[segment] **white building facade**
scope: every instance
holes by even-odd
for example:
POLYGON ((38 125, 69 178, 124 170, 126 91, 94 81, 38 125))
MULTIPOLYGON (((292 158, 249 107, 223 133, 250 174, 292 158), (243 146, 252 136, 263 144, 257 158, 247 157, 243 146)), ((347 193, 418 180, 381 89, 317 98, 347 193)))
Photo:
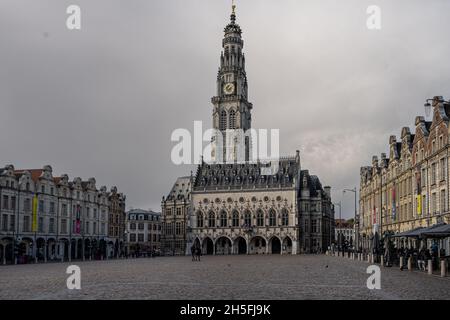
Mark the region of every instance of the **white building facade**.
POLYGON ((0 169, 0 264, 55 261, 64 261, 108 258, 114 256, 114 243, 117 239, 109 238, 107 232, 109 223, 108 218, 109 209, 108 194, 105 187, 97 189, 94 177, 85 182, 80 178, 76 178, 71 182, 66 174, 54 178, 51 166, 44 166, 43 169, 16 170, 12 164, 0 169))

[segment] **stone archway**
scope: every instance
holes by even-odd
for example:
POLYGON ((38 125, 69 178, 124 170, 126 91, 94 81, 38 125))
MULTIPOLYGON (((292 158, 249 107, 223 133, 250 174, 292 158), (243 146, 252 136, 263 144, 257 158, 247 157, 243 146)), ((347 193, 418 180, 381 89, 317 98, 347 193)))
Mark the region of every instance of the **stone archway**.
POLYGON ((82 259, 83 257, 83 241, 82 239, 78 239, 77 243, 76 252, 77 256, 75 257, 78 259, 82 259))
POLYGON ((237 237, 234 241, 234 253, 237 254, 247 254, 247 244, 246 240, 242 237, 237 237))
POLYGON ((56 256, 58 259, 69 260, 69 256, 71 253, 69 252, 70 244, 69 240, 66 238, 60 238, 57 244, 56 255, 56 256))
POLYGON ((77 243, 75 239, 71 239, 70 242, 70 250, 71 260, 73 260, 77 259, 76 252, 77 247, 77 243))
POLYGON ((88 238, 87 237, 84 241, 84 258, 86 259, 90 259, 91 257, 92 248, 90 239, 88 238))
POLYGON ((250 254, 265 254, 266 252, 267 241, 262 237, 260 236, 256 236, 252 238, 250 242, 250 251, 249 249, 250 254))
POLYGON ((46 247, 46 240, 43 238, 37 238, 36 243, 36 257, 37 261, 45 261, 46 247))
POLYGON ((271 255, 272 254, 281 254, 281 242, 279 238, 275 236, 269 240, 269 246, 271 255))
POLYGON ((57 247, 57 243, 55 239, 53 238, 49 238, 46 242, 46 259, 49 260, 54 260, 57 258, 58 254, 57 247))
POLYGON ((288 236, 283 239, 282 248, 282 253, 285 254, 292 254, 292 239, 288 236))
POLYGON ((23 264, 27 263, 32 262, 33 257, 33 253, 32 251, 34 243, 32 239, 30 238, 24 238, 18 243, 17 258, 17 263, 19 264, 23 264))
POLYGON ((1 243, 3 250, 2 255, 0 255, 0 264, 14 264, 14 260, 13 239, 11 238, 3 238, 1 243))
POLYGON ((214 244, 212 240, 208 237, 207 237, 203 240, 202 247, 202 251, 203 255, 213 255, 214 253, 214 244))
POLYGON ((230 239, 228 237, 222 236, 217 239, 215 245, 215 254, 218 255, 227 255, 232 254, 232 243, 230 239))
POLYGON ((100 257, 101 259, 104 258, 106 259, 107 257, 107 244, 105 240, 103 239, 101 239, 99 243, 100 257))

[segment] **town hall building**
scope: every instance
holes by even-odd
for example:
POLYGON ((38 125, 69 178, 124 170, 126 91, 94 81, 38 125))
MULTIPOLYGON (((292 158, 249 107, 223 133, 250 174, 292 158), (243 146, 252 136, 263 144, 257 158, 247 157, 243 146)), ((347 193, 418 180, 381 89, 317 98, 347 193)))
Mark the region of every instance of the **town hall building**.
POLYGON ((196 172, 186 177, 178 178, 170 193, 162 201, 162 222, 161 250, 163 254, 172 255, 189 254, 191 246, 199 246, 204 254, 224 255, 231 254, 294 254, 325 251, 330 244, 334 230, 334 210, 331 200, 331 187, 323 187, 318 177, 301 168, 300 154, 297 150, 294 156, 275 158, 277 170, 270 172, 267 162, 252 158, 252 140, 250 135, 246 135, 240 140, 232 140, 233 144, 216 144, 218 138, 227 141, 227 136, 235 130, 246 133, 251 129, 253 104, 248 101, 248 86, 243 49, 242 31, 237 22, 234 5, 230 23, 225 27, 217 83, 216 95, 212 98, 213 112, 213 128, 219 133, 212 138, 211 161, 202 161, 198 166, 196 172))

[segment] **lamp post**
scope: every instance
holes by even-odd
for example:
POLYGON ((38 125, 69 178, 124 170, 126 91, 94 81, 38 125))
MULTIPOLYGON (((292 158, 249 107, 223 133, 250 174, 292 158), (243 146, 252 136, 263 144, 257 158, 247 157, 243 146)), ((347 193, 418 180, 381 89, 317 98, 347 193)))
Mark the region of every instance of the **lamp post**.
POLYGON ((347 192, 353 192, 355 197, 354 198, 354 206, 355 210, 354 219, 355 240, 356 246, 358 250, 359 248, 359 224, 357 214, 357 189, 355 186, 354 189, 345 189, 343 190, 343 194, 345 194, 347 192), (356 229, 356 226, 358 226, 358 229, 356 229))
MULTIPOLYGON (((341 238, 340 231, 338 231, 337 237, 338 247, 338 251, 340 250, 341 246, 341 238)), ((332 203, 334 204, 332 205, 339 206, 339 223, 341 223, 341 202, 337 202, 339 203, 332 203)))
POLYGON ((129 233, 128 229, 126 229, 124 230, 124 234, 125 240, 124 238, 125 252, 125 256, 128 257, 129 247, 128 235, 129 233))

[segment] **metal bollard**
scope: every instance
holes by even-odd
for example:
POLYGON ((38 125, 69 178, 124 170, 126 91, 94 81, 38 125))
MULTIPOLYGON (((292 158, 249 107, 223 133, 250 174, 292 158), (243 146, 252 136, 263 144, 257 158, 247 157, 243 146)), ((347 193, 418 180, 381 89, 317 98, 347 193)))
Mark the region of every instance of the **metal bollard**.
POLYGON ((428 274, 431 275, 432 275, 433 271, 432 262, 432 260, 428 260, 428 274))
POLYGON ((412 259, 413 258, 409 257, 407 262, 407 266, 409 271, 412 271, 412 259))
POLYGON ((399 261, 400 267, 401 270, 403 267, 403 263, 404 265, 403 259, 404 259, 402 255, 400 258, 400 263, 399 261))
POLYGON ((447 267, 446 262, 447 261, 443 260, 441 262, 441 277, 446 277, 447 275, 447 267))
POLYGON ((384 256, 381 256, 380 264, 383 268, 384 266, 384 256))

